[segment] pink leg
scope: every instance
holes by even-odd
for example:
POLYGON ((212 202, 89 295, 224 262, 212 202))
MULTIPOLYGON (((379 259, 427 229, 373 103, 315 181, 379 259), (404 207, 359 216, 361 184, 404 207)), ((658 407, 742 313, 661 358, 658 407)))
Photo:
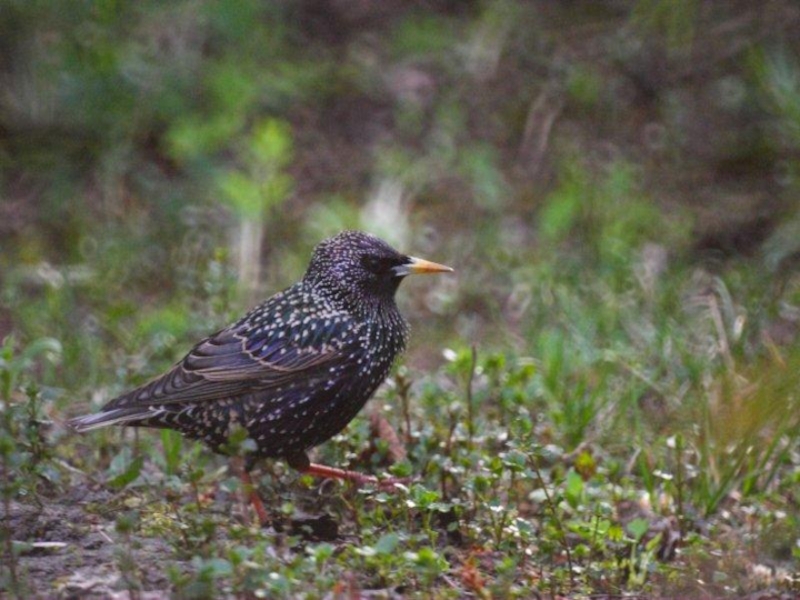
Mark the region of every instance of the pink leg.
POLYGON ((264 508, 264 503, 258 493, 248 470, 249 465, 245 465, 244 462, 240 456, 236 456, 231 459, 231 467, 234 473, 236 473, 242 481, 242 491, 244 494, 245 503, 252 504, 258 518, 259 525, 266 523, 269 519, 266 508, 264 508))
POLYGON ((243 470, 241 476, 244 491, 258 518, 260 526, 268 522, 268 514, 262 500, 256 490, 251 477, 248 471, 243 470))
POLYGON ((396 484, 408 484, 409 478, 389 478, 379 479, 373 476, 360 473, 353 471, 308 462, 307 464, 298 466, 292 465, 302 473, 319 477, 339 479, 353 482, 359 485, 375 485, 385 491, 391 491, 396 490, 396 484))

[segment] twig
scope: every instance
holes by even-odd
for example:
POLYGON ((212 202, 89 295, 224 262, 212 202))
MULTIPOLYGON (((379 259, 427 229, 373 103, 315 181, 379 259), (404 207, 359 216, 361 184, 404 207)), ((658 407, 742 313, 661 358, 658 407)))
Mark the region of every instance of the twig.
POLYGON ((676 475, 676 499, 681 528, 685 525, 686 516, 684 510, 683 488, 684 484, 684 470, 682 458, 683 448, 683 439, 681 434, 675 435, 675 445, 676 475))
POLYGON ((405 428, 404 435, 406 447, 412 443, 411 432, 410 397, 409 393, 411 384, 409 380, 404 375, 402 371, 399 371, 395 379, 398 387, 398 393, 401 403, 401 408, 403 416, 405 428))
POLYGON ((475 433, 474 411, 473 402, 473 384, 475 372, 477 364, 477 350, 475 345, 473 344, 471 348, 471 361, 466 390, 468 429, 468 434, 470 447, 472 446, 475 433))
POLYGON ((103 528, 98 526, 95 530, 107 543, 113 544, 115 543, 114 541, 103 528))
POLYGON ((389 457, 393 465, 403 461, 407 458, 407 452, 396 431, 385 417, 379 411, 373 411, 369 417, 370 428, 372 438, 382 440, 386 443, 389 457))

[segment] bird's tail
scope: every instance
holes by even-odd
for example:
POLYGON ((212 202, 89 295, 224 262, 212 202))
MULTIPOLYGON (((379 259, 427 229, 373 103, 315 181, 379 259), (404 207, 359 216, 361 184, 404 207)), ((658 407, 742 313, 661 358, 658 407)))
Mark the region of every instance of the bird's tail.
POLYGON ((66 423, 74 430, 81 433, 112 425, 127 424, 134 424, 133 422, 144 420, 153 416, 153 411, 145 407, 129 407, 113 409, 71 419, 66 423))

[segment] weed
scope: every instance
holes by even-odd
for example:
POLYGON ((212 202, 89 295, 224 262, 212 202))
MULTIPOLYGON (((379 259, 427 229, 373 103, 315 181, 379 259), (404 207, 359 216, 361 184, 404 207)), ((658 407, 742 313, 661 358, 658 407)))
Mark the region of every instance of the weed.
POLYGON ((42 361, 55 361, 62 350, 60 344, 52 339, 41 339, 19 350, 13 337, 8 336, 0 349, 0 428, 0 492, 3 504, 3 523, 1 528, 4 560, 4 566, 0 571, 0 587, 21 598, 26 594, 27 586, 20 578, 17 555, 13 537, 11 503, 15 498, 23 496, 39 502, 38 492, 40 480, 55 481, 57 473, 49 463, 54 455, 50 444, 43 431, 46 425, 41 408, 41 394, 31 377, 31 371, 42 361))

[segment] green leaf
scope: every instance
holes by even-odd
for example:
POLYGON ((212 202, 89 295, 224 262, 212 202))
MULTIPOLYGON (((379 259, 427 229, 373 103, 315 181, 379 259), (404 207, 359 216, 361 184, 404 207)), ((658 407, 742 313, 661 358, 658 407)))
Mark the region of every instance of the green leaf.
POLYGON ((249 145, 256 161, 271 165, 273 169, 285 167, 291 161, 293 154, 293 147, 291 126, 284 121, 273 119, 267 119, 256 127, 249 145))
POLYGON ((321 543, 314 547, 307 547, 306 552, 313 556, 317 564, 321 565, 333 555, 335 548, 332 544, 326 543, 321 543))
POLYGON ((385 555, 393 553, 397 547, 399 542, 399 536, 395 533, 389 533, 382 536, 375 545, 374 549, 377 554, 385 555))
POLYGON ((633 536, 635 541, 639 542, 649 529, 649 522, 643 518, 636 518, 629 522, 626 526, 628 533, 633 536))
POLYGON ((182 436, 178 432, 166 429, 161 429, 161 437, 164 454, 166 473, 169 475, 174 475, 178 473, 180 464, 182 445, 182 436))
POLYGON ((241 171, 232 171, 220 176, 220 187, 234 209, 241 216, 251 219, 260 218, 265 207, 265 203, 262 194, 257 182, 241 171))
POLYGON ((206 562, 206 565, 213 577, 226 577, 231 575, 233 571, 231 563, 227 560, 220 558, 212 558, 206 562))
POLYGON ((570 470, 567 474, 566 480, 565 495, 567 502, 575 509, 580 503, 582 499, 584 487, 584 483, 582 477, 573 469, 570 470))
POLYGON ((142 456, 138 456, 130 462, 125 470, 108 482, 108 485, 113 488, 118 490, 125 487, 137 479, 140 475, 144 460, 142 456))
POLYGON ((559 241, 565 238, 575 225, 580 216, 585 197, 589 192, 589 184, 586 172, 579 164, 573 163, 566 166, 562 182, 559 186, 549 197, 539 216, 539 225, 542 236, 549 241, 559 241))
POLYGON ((189 160, 197 158, 204 154, 211 154, 224 148, 243 126, 243 118, 235 110, 210 117, 202 117, 198 115, 191 115, 175 122, 167 133, 168 148, 171 156, 179 160, 189 160))

